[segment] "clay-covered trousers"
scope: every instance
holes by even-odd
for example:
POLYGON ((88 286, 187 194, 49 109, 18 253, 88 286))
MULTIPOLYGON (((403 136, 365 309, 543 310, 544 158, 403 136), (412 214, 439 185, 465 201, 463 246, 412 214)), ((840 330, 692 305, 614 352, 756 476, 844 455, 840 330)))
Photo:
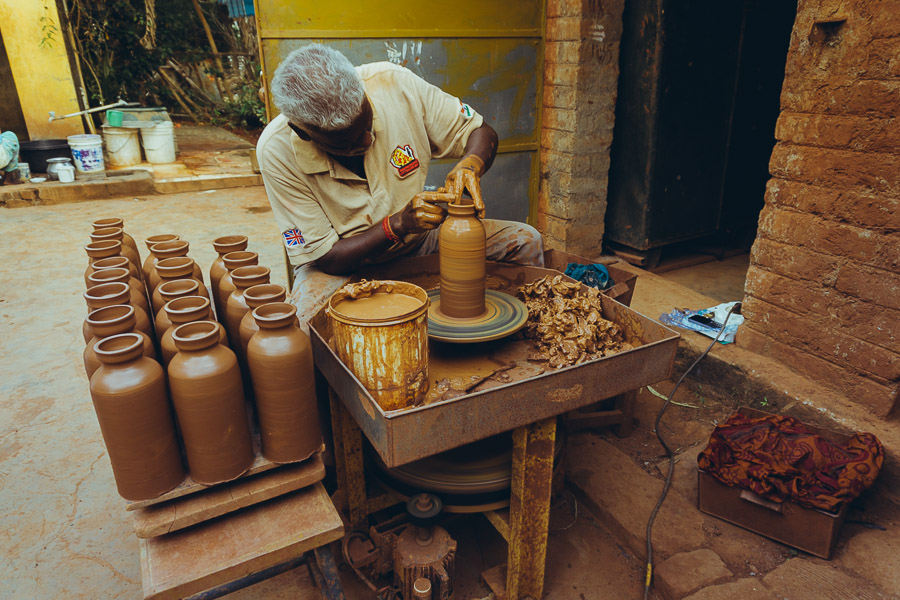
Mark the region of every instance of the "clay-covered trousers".
MULTIPOLYGON (((526 224, 518 222, 486 219, 482 221, 486 231, 486 258, 492 261, 544 267, 543 247, 543 240, 540 233, 534 228, 526 224)), ((306 330, 306 323, 329 298, 335 292, 347 282, 351 275, 332 275, 321 272, 314 263, 295 267, 293 286, 290 295, 290 300, 298 309, 297 315, 302 327, 306 330)), ((409 257, 433 254, 438 252, 438 236, 440 227, 428 232, 424 237, 424 241, 409 252, 409 257)))

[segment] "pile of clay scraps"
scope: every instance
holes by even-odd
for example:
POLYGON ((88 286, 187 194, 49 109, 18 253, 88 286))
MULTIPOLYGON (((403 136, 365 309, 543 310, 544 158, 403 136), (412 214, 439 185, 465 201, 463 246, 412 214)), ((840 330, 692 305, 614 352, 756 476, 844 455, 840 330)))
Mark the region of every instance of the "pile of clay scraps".
POLYGON ((544 277, 518 288, 517 296, 525 302, 530 315, 524 331, 526 337, 534 339, 538 349, 538 354, 528 359, 546 361, 554 368, 564 367, 603 357, 632 347, 624 338, 623 332, 617 324, 602 317, 600 292, 592 287, 583 292, 581 284, 564 281, 561 275, 544 277))

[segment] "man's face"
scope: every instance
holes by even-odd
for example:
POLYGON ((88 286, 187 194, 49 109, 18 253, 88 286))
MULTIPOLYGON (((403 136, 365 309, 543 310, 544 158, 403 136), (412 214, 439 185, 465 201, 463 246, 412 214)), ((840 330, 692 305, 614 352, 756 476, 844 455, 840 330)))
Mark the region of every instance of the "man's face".
POLYGON ((374 135, 372 131, 373 113, 369 100, 364 97, 360 113, 348 127, 338 130, 324 130, 312 125, 304 124, 300 125, 289 123, 293 131, 306 141, 311 141, 327 153, 339 156, 361 156, 374 144, 374 135))

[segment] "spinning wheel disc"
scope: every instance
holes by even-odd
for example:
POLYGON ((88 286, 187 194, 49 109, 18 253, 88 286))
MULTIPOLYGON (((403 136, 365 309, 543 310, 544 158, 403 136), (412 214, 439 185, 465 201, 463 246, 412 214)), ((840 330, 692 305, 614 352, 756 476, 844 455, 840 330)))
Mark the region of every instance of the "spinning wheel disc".
POLYGON ((510 335, 523 327, 527 321, 528 311, 522 302, 510 295, 494 290, 485 290, 485 314, 471 318, 454 318, 444 315, 440 310, 440 289, 434 289, 427 292, 430 302, 428 313, 428 334, 430 338, 450 343, 468 343, 494 340, 510 335))

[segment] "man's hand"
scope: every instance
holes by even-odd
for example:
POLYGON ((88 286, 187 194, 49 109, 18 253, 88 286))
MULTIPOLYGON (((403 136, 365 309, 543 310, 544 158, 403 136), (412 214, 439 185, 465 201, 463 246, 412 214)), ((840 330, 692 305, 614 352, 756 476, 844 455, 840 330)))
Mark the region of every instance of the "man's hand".
POLYGON ((472 199, 478 218, 484 218, 485 208, 480 189, 480 178, 484 171, 484 161, 475 154, 468 154, 459 161, 448 174, 446 180, 446 191, 453 195, 454 202, 460 203, 463 191, 467 191, 472 199))
POLYGON ((446 209, 436 203, 448 203, 454 200, 455 196, 441 187, 436 191, 421 192, 415 195, 402 211, 392 217, 392 227, 397 235, 402 236, 412 233, 418 233, 437 228, 445 219, 447 215, 446 209))

